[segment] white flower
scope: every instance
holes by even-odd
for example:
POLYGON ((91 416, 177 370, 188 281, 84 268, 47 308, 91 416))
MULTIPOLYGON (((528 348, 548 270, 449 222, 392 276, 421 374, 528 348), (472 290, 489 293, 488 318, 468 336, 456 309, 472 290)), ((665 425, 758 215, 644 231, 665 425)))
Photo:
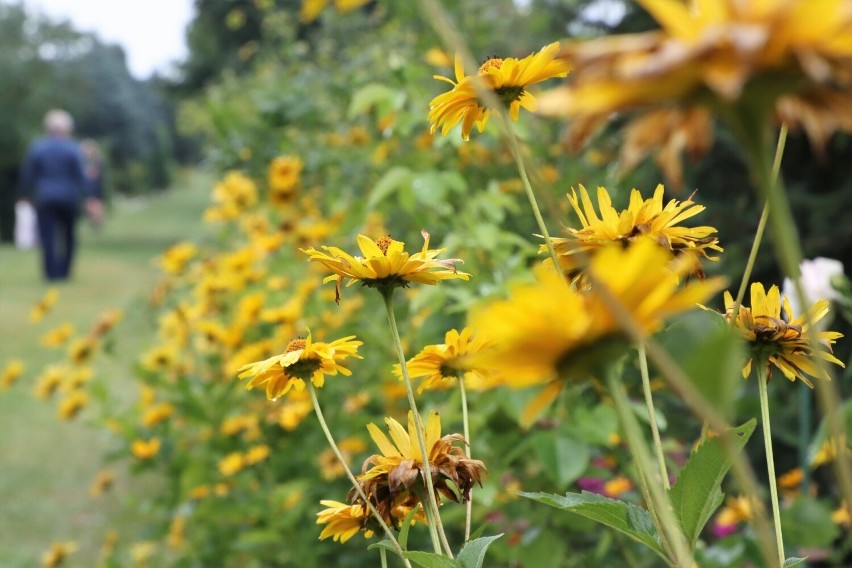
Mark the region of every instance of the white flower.
MULTIPOLYGON (((800 266, 802 283, 806 297, 807 305, 811 305, 818 300, 836 301, 840 298, 840 294, 831 284, 832 278, 844 275, 844 268, 842 262, 831 258, 818 257, 812 260, 805 259, 800 266)), ((803 308, 799 303, 793 284, 789 278, 785 278, 783 286, 783 295, 789 299, 794 315, 803 314, 803 308)))

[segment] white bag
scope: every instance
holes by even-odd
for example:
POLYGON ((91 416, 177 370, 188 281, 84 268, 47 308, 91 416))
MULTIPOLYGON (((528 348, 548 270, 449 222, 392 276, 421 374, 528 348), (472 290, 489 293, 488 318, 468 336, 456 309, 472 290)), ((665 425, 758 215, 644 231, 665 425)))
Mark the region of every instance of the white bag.
POLYGON ((16 202, 15 211, 16 220, 14 237, 16 247, 20 249, 29 249, 33 248, 38 244, 37 231, 37 221, 35 209, 29 202, 23 201, 16 202))

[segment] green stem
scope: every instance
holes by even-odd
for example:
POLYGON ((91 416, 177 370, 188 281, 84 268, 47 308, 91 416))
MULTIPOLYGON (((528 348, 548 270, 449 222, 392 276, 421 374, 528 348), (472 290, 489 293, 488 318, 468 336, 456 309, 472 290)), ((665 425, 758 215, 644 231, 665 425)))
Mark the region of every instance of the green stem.
POLYGON ((319 404, 314 386, 308 381, 309 391, 315 414, 326 437, 329 444, 343 468, 347 476, 358 494, 369 509, 372 515, 383 529, 396 550, 397 553, 403 561, 404 565, 411 568, 409 561, 404 556, 403 550, 393 533, 370 500, 368 498, 352 472, 337 445, 329 429, 325 420, 319 404))
MULTIPOLYGON (((472 447, 469 428, 468 406, 465 386, 464 383, 464 375, 458 378, 461 399, 463 426, 463 432, 467 446, 466 453, 468 458, 472 458, 472 447)), ((472 514, 472 510, 473 488, 470 488, 469 498, 466 504, 466 511, 464 541, 467 542, 470 538, 472 514)))
POLYGON ((379 547, 380 559, 381 564, 381 568, 387 568, 387 562, 386 551, 383 547, 379 547))
POLYGON ((778 558, 778 566, 783 566, 785 558, 781 525, 778 495, 772 443, 767 384, 766 361, 759 360, 754 362, 756 369, 756 377, 758 382, 765 449, 769 481, 778 558))
POLYGON ((411 380, 407 369, 407 365, 396 321, 392 303, 394 289, 391 287, 381 291, 385 303, 387 316, 404 381, 409 405, 414 417, 415 428, 423 464, 423 473, 427 490, 424 509, 429 514, 430 510, 435 515, 434 523, 429 523, 431 530, 437 530, 438 539, 433 538, 433 545, 436 553, 441 554, 441 549, 443 545, 444 553, 452 559, 453 556, 446 537, 437 505, 429 458, 429 450, 426 445, 426 441, 421 416, 417 407, 411 380))
POLYGON ((659 431, 657 419, 651 390, 647 359, 645 348, 643 344, 639 344, 638 349, 639 360, 645 401, 648 413, 657 460, 661 478, 663 485, 667 491, 670 489, 670 483, 659 431))
POLYGON ((507 113, 502 109, 498 109, 504 124, 510 147, 523 183, 524 188, 535 218, 556 271, 561 274, 561 268, 549 233, 543 218, 536 198, 527 174, 521 150, 513 124, 507 113))
MULTIPOLYGON (((746 265, 739 287, 733 310, 734 314, 738 313, 739 308, 742 304, 746 291, 756 260, 757 255, 764 236, 770 209, 768 199, 764 205, 749 255, 746 265)), ((776 145, 775 155, 772 167, 771 178, 771 183, 776 184, 777 182, 784 150, 786 143, 788 128, 786 124, 782 125, 776 145)), ((731 318, 731 326, 735 320, 731 318)))
POLYGON ((640 484, 644 485, 641 490, 649 496, 646 502, 664 546, 672 556, 671 560, 674 565, 684 568, 691 568, 693 560, 683 533, 678 528, 680 524, 675 517, 669 500, 659 484, 648 482, 653 478, 650 474, 653 468, 651 455, 642 436, 640 428, 634 413, 624 393, 618 371, 612 368, 616 366, 611 364, 606 374, 607 387, 614 401, 621 424, 624 429, 628 445, 635 462, 640 484))

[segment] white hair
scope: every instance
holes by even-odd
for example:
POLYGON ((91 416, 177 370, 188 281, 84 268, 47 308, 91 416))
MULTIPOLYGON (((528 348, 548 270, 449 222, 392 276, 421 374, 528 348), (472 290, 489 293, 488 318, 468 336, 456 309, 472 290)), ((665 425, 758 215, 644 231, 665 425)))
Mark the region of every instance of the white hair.
POLYGON ((44 116, 44 125, 45 131, 49 134, 65 136, 70 136, 73 131, 74 125, 73 119, 69 113, 60 109, 52 109, 44 116))

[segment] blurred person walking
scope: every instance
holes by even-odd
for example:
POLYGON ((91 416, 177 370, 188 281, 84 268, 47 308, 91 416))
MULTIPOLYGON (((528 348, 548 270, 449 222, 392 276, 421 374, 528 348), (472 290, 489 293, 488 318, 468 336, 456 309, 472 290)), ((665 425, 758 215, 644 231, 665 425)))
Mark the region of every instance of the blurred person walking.
POLYGON ((34 203, 36 209, 39 238, 42 252, 44 277, 51 281, 67 279, 70 274, 76 243, 75 228, 81 201, 86 200, 88 210, 90 200, 100 201, 91 194, 85 173, 83 156, 79 145, 71 137, 73 130, 73 119, 65 110, 55 109, 48 112, 44 119, 45 136, 37 140, 30 146, 22 168, 18 199, 34 203))

